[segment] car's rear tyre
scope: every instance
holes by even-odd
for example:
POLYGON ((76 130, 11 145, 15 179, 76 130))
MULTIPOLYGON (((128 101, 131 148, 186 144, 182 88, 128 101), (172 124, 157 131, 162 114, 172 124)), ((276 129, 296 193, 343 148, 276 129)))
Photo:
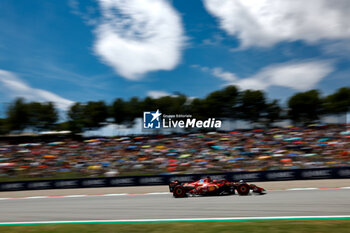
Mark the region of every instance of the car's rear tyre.
POLYGON ((173 196, 176 198, 181 198, 186 197, 186 191, 184 187, 182 186, 176 186, 173 190, 173 196))
POLYGON ((237 191, 239 195, 248 195, 250 191, 250 188, 248 184, 241 184, 237 187, 237 191))

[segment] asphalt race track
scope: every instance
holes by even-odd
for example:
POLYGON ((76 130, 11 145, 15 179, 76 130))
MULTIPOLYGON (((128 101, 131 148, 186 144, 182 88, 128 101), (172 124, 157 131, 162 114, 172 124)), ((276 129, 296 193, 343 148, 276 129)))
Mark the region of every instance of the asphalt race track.
POLYGON ((280 191, 270 191, 267 195, 257 196, 253 195, 249 196, 240 196, 236 195, 232 196, 208 197, 193 197, 178 199, 173 198, 171 194, 160 194, 113 196, 67 197, 28 199, 9 199, 0 201, 0 222, 57 221, 92 220, 97 220, 142 219, 199 218, 232 217, 253 217, 276 216, 317 216, 350 215, 350 189, 322 189, 320 190, 280 191))

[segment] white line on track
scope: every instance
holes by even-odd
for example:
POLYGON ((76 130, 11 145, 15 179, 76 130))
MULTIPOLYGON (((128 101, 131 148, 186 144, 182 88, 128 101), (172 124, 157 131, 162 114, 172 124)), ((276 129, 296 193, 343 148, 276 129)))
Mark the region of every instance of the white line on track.
POLYGON ((320 188, 292 188, 287 190, 292 191, 308 190, 316 190, 320 188))
POLYGON ((169 219, 139 219, 105 220, 87 220, 65 221, 44 221, 22 222, 0 222, 0 226, 3 225, 31 225, 54 224, 70 224, 93 223, 136 223, 159 222, 190 222, 213 221, 246 221, 269 220, 309 220, 332 219, 350 219, 350 215, 336 215, 332 216, 284 216, 262 217, 237 217, 215 218, 191 218, 169 219))
POLYGON ((65 196, 61 196, 63 197, 70 198, 83 197, 88 196, 86 195, 67 195, 65 196))
POLYGON ((124 196, 129 194, 127 193, 120 193, 116 194, 105 194, 102 196, 124 196))
POLYGON ((43 198, 47 198, 50 196, 32 196, 30 197, 25 197, 28 199, 38 199, 43 198))

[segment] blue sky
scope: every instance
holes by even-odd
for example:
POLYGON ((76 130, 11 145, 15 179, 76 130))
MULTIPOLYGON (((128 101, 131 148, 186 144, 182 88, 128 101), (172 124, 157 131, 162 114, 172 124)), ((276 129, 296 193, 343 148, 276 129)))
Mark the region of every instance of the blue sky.
POLYGON ((283 101, 294 93, 315 88, 320 90, 326 95, 341 87, 350 85, 350 2, 346 0, 312 0, 308 1, 294 0, 245 1, 241 0, 91 0, 86 1, 70 0, 1 0, 0 5, 0 104, 5 105, 17 97, 24 97, 30 101, 54 101, 59 108, 64 110, 75 101, 85 102, 93 100, 104 100, 110 104, 116 97, 128 98, 135 96, 142 98, 148 96, 156 97, 179 92, 191 97, 204 97, 209 93, 231 84, 236 85, 243 89, 261 89, 267 92, 269 98, 277 98, 283 101))

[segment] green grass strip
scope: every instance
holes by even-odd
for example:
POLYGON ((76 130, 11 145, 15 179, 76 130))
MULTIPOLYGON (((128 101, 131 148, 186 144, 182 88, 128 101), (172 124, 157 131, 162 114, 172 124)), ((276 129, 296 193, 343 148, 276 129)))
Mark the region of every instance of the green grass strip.
POLYGON ((48 225, 26 226, 0 226, 0 232, 7 233, 73 233, 77 232, 86 233, 146 233, 181 233, 185 232, 216 233, 228 233, 232 232, 237 233, 244 233, 248 232, 261 233, 298 233, 302 232, 311 233, 327 233, 331 232, 342 233, 349 233, 350 225, 350 219, 342 220, 336 219, 306 220, 265 221, 258 221, 222 221, 200 222, 166 222, 156 223, 152 222, 144 223, 101 224, 72 224, 58 225, 52 224, 48 225))
POLYGON ((38 225, 76 224, 99 224, 120 223, 165 223, 188 222, 231 222, 254 221, 264 221, 287 220, 294 220, 292 221, 299 220, 350 220, 350 216, 309 216, 311 217, 305 216, 284 216, 282 217, 264 217, 242 218, 214 218, 192 219, 157 219, 125 220, 108 220, 74 221, 51 221, 29 222, 0 222, 0 226, 38 225))

